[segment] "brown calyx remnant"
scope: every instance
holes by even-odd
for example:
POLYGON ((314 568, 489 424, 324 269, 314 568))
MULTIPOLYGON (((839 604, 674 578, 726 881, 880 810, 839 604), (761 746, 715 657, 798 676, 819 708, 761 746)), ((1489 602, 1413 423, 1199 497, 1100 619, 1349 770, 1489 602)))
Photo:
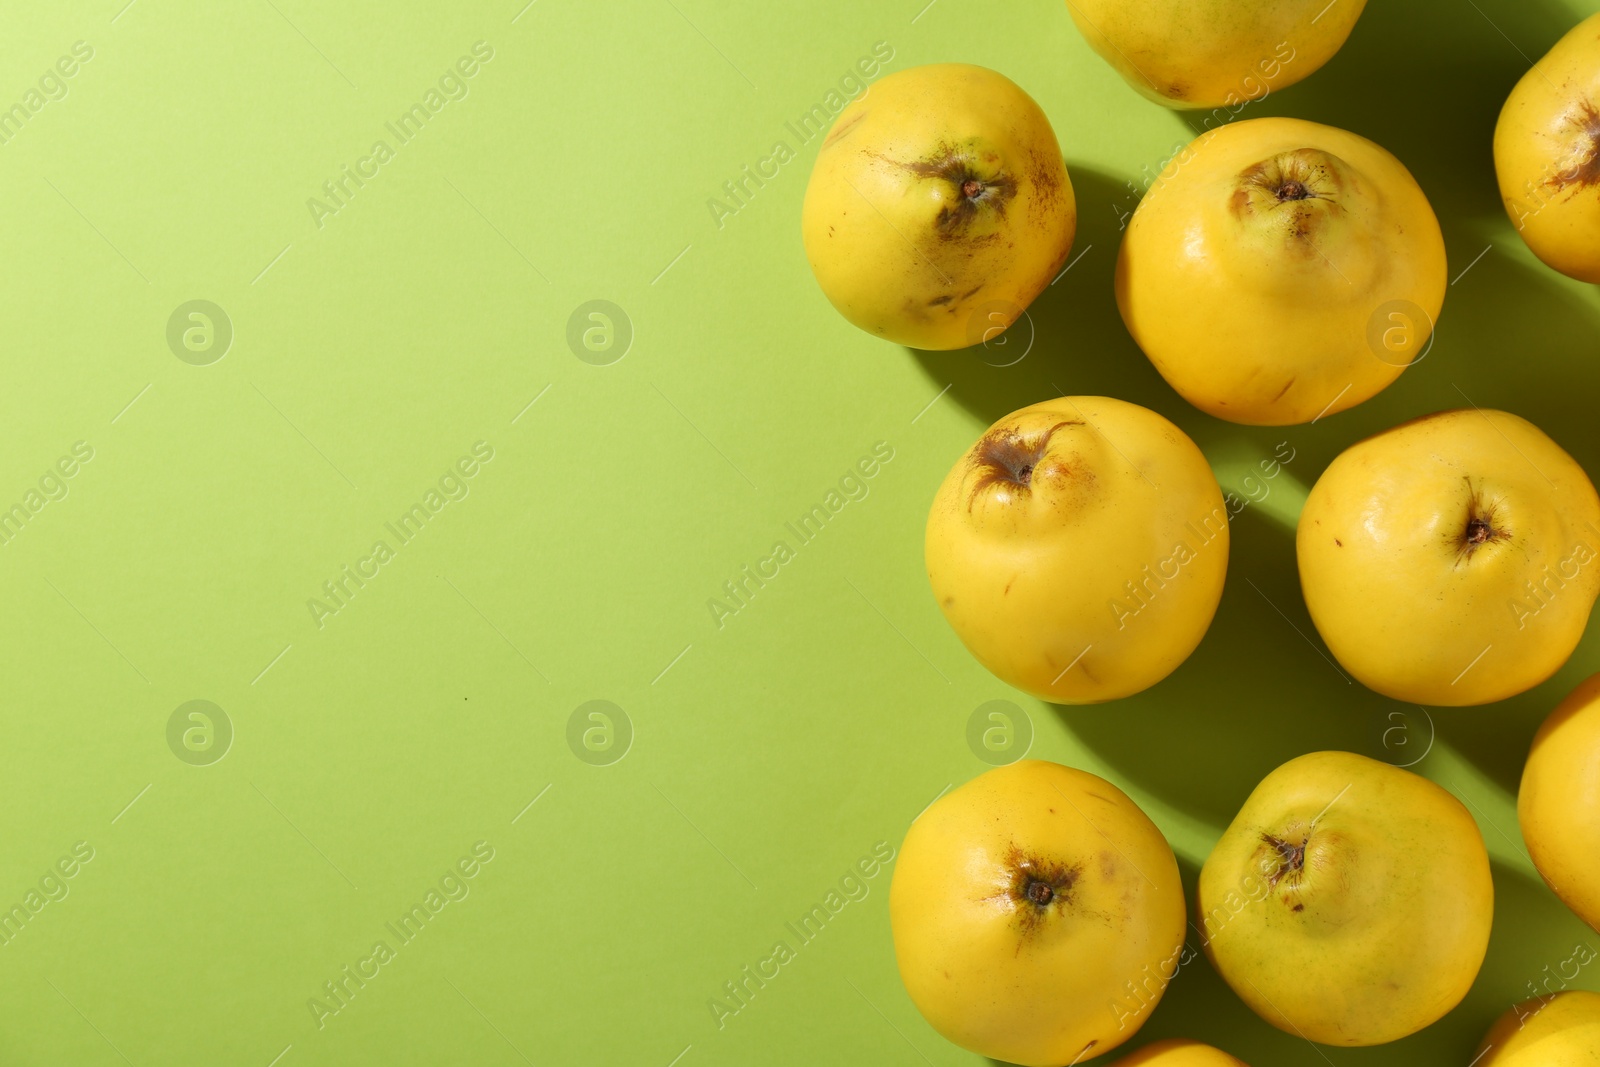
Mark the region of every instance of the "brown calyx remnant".
POLYGON ((1314 888, 1307 881, 1322 863, 1311 863, 1311 840, 1317 829, 1315 819, 1308 824, 1295 819, 1289 825, 1258 833, 1262 847, 1255 852, 1256 868, 1273 894, 1290 913, 1299 914, 1306 910, 1308 896, 1314 888))
POLYGON ((1082 420, 1063 420, 1042 433, 1028 435, 1011 428, 998 428, 990 431, 975 445, 970 456, 970 464, 978 471, 969 496, 970 511, 979 494, 998 483, 1023 493, 1029 490, 1054 434, 1065 426, 1083 424, 1082 420))
POLYGON ((998 167, 999 157, 990 152, 981 159, 971 150, 942 144, 933 155, 925 159, 908 162, 877 157, 922 177, 948 181, 956 195, 955 203, 943 206, 935 220, 941 238, 949 240, 962 237, 973 222, 985 211, 991 211, 1003 219, 1007 203, 1017 194, 1017 181, 998 167), (987 177, 980 171, 980 164, 988 164, 981 169, 994 172, 987 177))
POLYGON ((1600 186, 1600 111, 1593 102, 1585 98, 1578 105, 1576 115, 1565 123, 1576 135, 1575 163, 1546 180, 1546 184, 1558 192, 1571 188, 1575 192, 1584 188, 1600 186))
POLYGON ((995 898, 1010 900, 1020 934, 1019 945, 1047 919, 1052 909, 1062 908, 1072 903, 1072 890, 1082 875, 1082 865, 1052 860, 1027 852, 1014 844, 1009 849, 1004 865, 1007 881, 995 898))
POLYGON ((1308 149, 1298 149, 1254 164, 1240 174, 1240 186, 1252 186, 1266 190, 1280 202, 1286 202, 1320 198, 1330 198, 1338 183, 1337 176, 1322 153, 1308 149))
POLYGON ((1298 149, 1253 164, 1240 173, 1228 205, 1232 214, 1241 220, 1258 213, 1273 213, 1286 208, 1290 213, 1286 219, 1289 235, 1305 239, 1316 230, 1320 215, 1340 210, 1336 196, 1344 190, 1337 159, 1314 149, 1298 149))
POLYGON ((1511 535, 1500 515, 1500 501, 1487 499, 1480 486, 1474 487, 1470 477, 1465 477, 1469 495, 1465 522, 1458 534, 1453 535, 1457 554, 1456 565, 1469 561, 1481 546, 1502 542, 1509 539, 1511 535))
POLYGON ((1275 887, 1287 877, 1292 883, 1299 881, 1298 876, 1304 868, 1307 837, 1303 837, 1297 842, 1270 834, 1263 833, 1260 840, 1276 853, 1269 860, 1267 874, 1269 884, 1275 887))

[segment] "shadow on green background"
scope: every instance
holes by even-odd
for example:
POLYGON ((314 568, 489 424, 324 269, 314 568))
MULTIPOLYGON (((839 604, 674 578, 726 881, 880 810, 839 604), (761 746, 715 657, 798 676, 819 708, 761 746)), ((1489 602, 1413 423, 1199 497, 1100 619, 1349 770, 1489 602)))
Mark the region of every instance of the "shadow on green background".
MULTIPOLYGON (((1340 56, 1310 80, 1267 98, 1240 117, 1292 114, 1343 126, 1373 138, 1401 156, 1427 190, 1446 235, 1453 279, 1431 351, 1390 388, 1356 409, 1308 425, 1273 428, 1236 426, 1197 412, 1168 387, 1129 337, 1114 303, 1112 282, 1123 213, 1137 204, 1127 180, 1069 161, 1080 216, 1073 266, 1040 296, 1011 334, 1032 327, 1032 346, 1023 360, 1001 346, 913 354, 936 387, 951 383, 951 395, 985 422, 1059 393, 1111 395, 1150 407, 1178 423, 1213 459, 1220 449, 1244 447, 1268 456, 1279 441, 1296 450, 1290 469, 1307 487, 1339 451, 1362 438, 1419 414, 1470 405, 1508 409, 1540 425, 1590 471, 1600 470, 1600 439, 1593 434, 1593 396, 1600 391, 1600 319, 1574 285, 1523 255, 1498 198, 1489 147, 1500 102, 1526 67, 1514 46, 1477 12, 1438 2, 1423 5, 1455 28, 1455 38, 1439 40, 1424 12, 1373 3, 1340 56), (1372 80, 1382 75, 1386 91, 1372 92, 1372 80)), ((1229 582, 1215 624, 1196 654, 1166 682, 1113 708, 1061 709, 1076 733, 1112 764, 1151 791, 1224 820, 1242 798, 1239 784, 1312 747, 1337 747, 1372 753, 1391 711, 1414 712, 1347 681, 1327 660, 1299 596, 1291 528, 1264 519, 1249 507, 1235 524, 1229 582), (1155 727, 1134 737, 1118 727, 1130 714, 1155 727), (1281 694, 1282 709, 1263 704, 1261 694, 1281 694)), ((1438 711, 1442 733, 1501 786, 1514 792, 1531 733, 1556 701, 1585 673, 1570 665, 1557 678, 1525 695, 1487 708, 1438 711)), ((1499 26, 1533 55, 1541 54, 1570 24, 1570 14, 1541 2, 1520 7, 1499 26)), ((1587 640, 1572 663, 1594 663, 1587 640)))
MULTIPOLYGON (((935 389, 950 383, 952 396, 984 423, 1060 393, 1110 395, 1152 408, 1182 426, 1216 464, 1221 453, 1269 456, 1280 441, 1295 449, 1286 471, 1305 488, 1340 451, 1368 435, 1427 412, 1471 405, 1515 411, 1546 431, 1592 473, 1600 473, 1593 397, 1600 394, 1600 316, 1584 288, 1539 265, 1522 246, 1504 213, 1495 182, 1491 149, 1495 117, 1515 81, 1574 23, 1570 10, 1542 0, 1496 10, 1494 24, 1472 5, 1448 0, 1370 5, 1345 48, 1322 72, 1247 109, 1238 120, 1286 114, 1351 129, 1389 148, 1412 170, 1434 206, 1446 238, 1452 280, 1431 351, 1388 390, 1357 408, 1309 425, 1274 428, 1236 426, 1199 413, 1176 395, 1132 342, 1114 305, 1113 273, 1122 227, 1144 183, 1071 162, 1072 145, 1065 146, 1080 215, 1072 267, 1038 298, 1007 339, 1031 345, 1024 359, 997 343, 956 352, 912 352, 935 389)), ((1298 586, 1292 520, 1302 496, 1289 513, 1249 505, 1233 523, 1229 578, 1214 624, 1196 653, 1165 682, 1115 705, 1054 708, 1076 737, 1136 786, 1216 828, 1226 825, 1252 787, 1274 766, 1307 751, 1337 747, 1404 765, 1418 749, 1398 751, 1395 745, 1434 740, 1414 733, 1426 711, 1438 736, 1503 792, 1511 805, 1532 734, 1559 698, 1600 664, 1595 626, 1558 676, 1518 698, 1476 709, 1420 709, 1388 700, 1353 681, 1331 661, 1305 610, 1298 586)), ((1326 1050, 1330 1063, 1466 1063, 1492 1020, 1593 936, 1537 879, 1496 861, 1496 923, 1484 970, 1463 1004, 1432 1028, 1388 1047, 1326 1050)), ((1261 1027, 1201 957, 1183 968, 1151 1022, 1128 1048, 1171 1035, 1207 1040, 1256 1064, 1320 1061, 1300 1039, 1261 1027)), ((1191 902, 1197 868, 1180 859, 1191 902)), ((1197 129, 1206 115, 1190 112, 1184 119, 1197 129)), ((1594 976, 1581 974, 1574 987, 1594 986, 1594 976)), ((1272 491, 1304 492, 1282 481, 1272 491)))

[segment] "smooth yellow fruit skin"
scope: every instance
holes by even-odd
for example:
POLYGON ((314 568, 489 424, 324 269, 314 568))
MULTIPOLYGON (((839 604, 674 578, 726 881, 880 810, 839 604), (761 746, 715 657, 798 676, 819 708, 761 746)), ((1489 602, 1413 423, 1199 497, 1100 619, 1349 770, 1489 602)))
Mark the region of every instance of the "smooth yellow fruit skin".
POLYGON ((996 71, 963 63, 916 67, 887 76, 841 112, 819 152, 804 198, 801 227, 807 256, 823 292, 845 318, 870 333, 906 346, 935 350, 957 349, 990 340, 1011 324, 1058 273, 1070 252, 1076 226, 1075 198, 1056 138, 1043 112, 1027 93, 996 71), (977 201, 963 195, 967 180, 984 185, 977 201))
POLYGON ((1025 760, 987 772, 936 801, 911 825, 896 862, 888 904, 897 961, 907 992, 929 1023, 951 1042, 986 1056, 1032 1067, 1080 1062, 1124 1043, 1142 1026, 1180 962, 1185 932, 1184 900, 1175 855, 1157 827, 1120 789, 1093 774, 1045 761, 1025 760), (1063 886, 1043 908, 1021 895, 1030 877, 1063 886))
POLYGON ((1211 1046, 1188 1040, 1170 1039, 1153 1043, 1143 1047, 1131 1055, 1117 1061, 1110 1067, 1249 1067, 1240 1060, 1211 1046))
POLYGON ((1364 8, 1366 0, 1238 0, 1067 0, 1068 10, 1089 45, 1145 97, 1173 108, 1236 107, 1302 80, 1324 65, 1344 44, 1364 8))
POLYGON ((1414 178, 1394 156, 1373 142, 1343 130, 1302 120, 1272 117, 1238 122, 1204 134, 1175 156, 1142 199, 1126 230, 1117 265, 1115 294, 1127 329, 1164 378, 1191 404, 1219 418, 1252 425, 1295 425, 1350 408, 1381 391, 1425 350, 1448 288, 1445 248, 1435 213, 1414 178), (1274 187, 1292 177, 1316 196, 1281 200, 1274 187))
POLYGON ((1339 664, 1367 687, 1398 700, 1433 706, 1474 705, 1505 699, 1543 682, 1566 662, 1582 635, 1600 585, 1600 499, 1582 468, 1541 430, 1515 415, 1487 408, 1444 412, 1413 420, 1353 445, 1333 461, 1315 484, 1298 521, 1297 552, 1302 591, 1313 622, 1339 664), (1487 513, 1502 536, 1467 551, 1463 543, 1474 516, 1487 513))
POLYGON ((1584 282, 1600 283, 1600 13, 1571 29, 1516 85, 1500 113, 1494 136, 1494 156, 1498 184, 1509 215, 1531 250, 1551 268, 1584 282))
POLYGON ((1078 396, 1037 403, 998 420, 954 466, 935 495, 926 530, 925 558, 932 590, 950 625, 978 660, 1002 680, 1045 700, 1073 704, 1107 701, 1141 691, 1167 676, 1192 653, 1211 623, 1225 582, 1229 542, 1228 517, 1218 484, 1203 454, 1181 430, 1151 410, 1113 398, 1078 396), (1032 465, 1027 487, 1017 486, 1007 473, 1023 464, 1032 465))
POLYGON ((1600 1063, 1600 993, 1574 990, 1559 992, 1547 998, 1534 998, 1515 1006, 1500 1017, 1485 1037, 1472 1064, 1476 1067, 1594 1067, 1600 1063))
POLYGON ((1600 856, 1593 844, 1600 839, 1600 673, 1585 680, 1557 706, 1535 735, 1522 777, 1518 798, 1519 822, 1529 853, 1541 876, 1562 901, 1592 927, 1600 929, 1600 856))
POLYGON ((1460 1002, 1475 979, 1487 949, 1493 910, 1493 892, 1488 855, 1478 828, 1463 804, 1440 786, 1414 773, 1352 753, 1319 751, 1290 761, 1262 779, 1201 868, 1197 902, 1205 950, 1220 975, 1257 1014, 1282 1030, 1328 1045, 1363 1046, 1398 1040, 1431 1024, 1460 1002), (1304 849, 1300 874, 1284 869, 1281 850, 1268 837, 1304 849))

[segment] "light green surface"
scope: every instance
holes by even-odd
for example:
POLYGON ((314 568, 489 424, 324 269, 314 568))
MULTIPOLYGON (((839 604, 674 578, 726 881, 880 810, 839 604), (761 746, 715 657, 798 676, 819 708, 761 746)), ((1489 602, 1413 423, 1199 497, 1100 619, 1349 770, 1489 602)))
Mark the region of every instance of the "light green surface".
MULTIPOLYGON (((1304 488, 1345 444, 1403 418, 1466 401, 1531 417, 1599 473, 1600 298, 1544 269, 1518 244, 1498 207, 1489 134, 1500 100, 1592 0, 1374 0, 1341 56, 1251 113, 1298 114, 1374 136, 1412 166, 1439 211, 1455 277, 1432 354, 1377 400, 1311 427, 1250 430, 1188 409, 1156 376, 1118 321, 1109 285, 1126 182, 1157 169, 1187 129, 1091 55, 1056 0, 723 6, 705 0, 320 5, 305 0, 51 4, 11 12, 0 37, 0 100, 20 100, 57 59, 83 40, 94 54, 0 150, 8 361, 0 433, 0 503, 21 502, 63 455, 93 450, 1 552, 6 774, 0 776, 0 899, 19 902, 78 842, 93 850, 0 953, 0 1061, 8 1064, 958 1064, 982 1061, 946 1044, 917 1015, 895 974, 885 910, 891 866, 802 947, 785 928, 930 801, 984 768, 965 740, 980 704, 1007 698, 1027 710, 1035 754, 1104 773, 1130 791, 1169 834, 1190 880, 1233 810, 1270 767, 1305 750, 1343 747, 1406 762, 1435 732, 1422 714, 1345 683, 1309 636, 1292 558, 1292 523, 1304 488), (1228 588, 1214 628, 1196 656, 1153 690, 1105 708, 1055 709, 990 678, 959 646, 924 588, 921 538, 937 480, 984 424, 1053 392, 1110 393, 1160 410, 1189 430, 1230 488, 1284 440, 1296 451, 1268 495, 1236 520, 1228 588), (876 343, 834 314, 800 249, 797 212, 816 144, 787 129, 881 41, 890 69, 966 60, 998 68, 1031 92, 1053 120, 1077 188, 1082 259, 1035 305, 1025 360, 1005 369, 876 343), (597 366, 574 357, 567 318, 587 300, 624 307, 635 332, 620 362, 597 366), (167 746, 173 710, 192 699, 224 709, 235 731, 221 762, 196 766, 167 746), (166 340, 169 317, 198 298, 224 308, 235 335, 220 361, 192 366, 166 340), (630 719, 631 748, 606 767, 568 748, 568 720, 587 701, 608 700, 630 719), (810 544, 784 531, 880 442, 893 456, 810 544), (387 927, 483 841, 468 889, 405 945, 387 927), (385 130, 480 41, 493 50, 409 144, 385 130), (707 599, 787 540, 795 556, 735 615, 716 625, 707 599), (381 540, 394 551, 338 613, 318 624, 306 603, 381 540), (481 441, 473 473, 408 544, 386 531, 481 441), (707 1003, 788 940, 796 957, 720 1027, 707 1003), (336 1015, 318 1020, 307 1002, 381 941, 394 953, 336 1015), (795 155, 741 210, 718 223, 706 204, 783 142, 795 155), (316 220, 308 201, 385 139, 395 151, 335 214, 316 220)), ((1531 874, 1512 807, 1528 738, 1546 711, 1600 660, 1594 631, 1557 679, 1521 699, 1445 713, 1421 769, 1471 801, 1496 860, 1497 932, 1468 1002, 1402 1045, 1327 1051, 1333 1064, 1464 1063, 1493 1017, 1586 943, 1600 944, 1531 874)), ((1142 1036, 1208 1038, 1257 1065, 1323 1061, 1245 1012, 1203 961, 1182 971, 1142 1036)))

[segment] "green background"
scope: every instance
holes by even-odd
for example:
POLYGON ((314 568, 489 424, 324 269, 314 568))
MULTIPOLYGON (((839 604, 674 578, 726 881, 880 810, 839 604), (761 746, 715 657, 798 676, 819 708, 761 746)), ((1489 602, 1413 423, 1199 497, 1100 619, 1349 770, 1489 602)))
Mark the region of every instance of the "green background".
POLYGON ((1138 1041, 1179 1034, 1212 1041, 1254 1063, 1465 1064, 1490 1021, 1595 937, 1539 883, 1518 837, 1513 798, 1528 739, 1549 708, 1600 663, 1594 628, 1556 679, 1500 706, 1440 712, 1394 704, 1344 680, 1317 643, 1297 590, 1291 531, 1306 486, 1351 441, 1411 416, 1468 402, 1526 415, 1599 473, 1600 297, 1536 263, 1503 217, 1492 176, 1490 133, 1505 93, 1594 0, 1374 0, 1343 51, 1317 75, 1248 109, 1327 121, 1375 138, 1412 168, 1440 214, 1454 277, 1431 354, 1375 400, 1311 426, 1259 431, 1202 417, 1169 390, 1126 336, 1110 293, 1121 216, 1190 129, 1184 117, 1142 100, 1089 50, 1056 0, 725 5, 706 0, 420 4, 113 0, 12 9, 0 38, 0 105, 21 100, 78 40, 94 54, 0 149, 8 383, 0 399, 0 508, 61 487, 0 550, 5 696, 0 905, 19 904, 79 841, 94 853, 0 950, 0 1061, 9 1064, 981 1064, 937 1036, 916 1014, 897 978, 885 915, 890 867, 720 1027, 708 1005, 879 842, 894 844, 934 796, 986 769, 966 742, 969 717, 991 699, 1015 702, 1033 754, 1103 773, 1134 795, 1172 840, 1188 882, 1253 784, 1290 756, 1336 746, 1415 766, 1470 802, 1495 862, 1496 927, 1487 962, 1465 1003, 1432 1029, 1386 1049, 1313 1051, 1253 1018, 1201 960, 1184 967, 1138 1041), (1179 672, 1144 694, 1105 707, 1058 709, 1009 690, 974 663, 935 609, 921 566, 922 523, 937 481, 988 422, 1056 392, 1115 395, 1160 410, 1198 440, 1228 490, 1266 495, 1237 517, 1228 587, 1209 637, 1179 672), (917 354, 872 340, 832 312, 799 247, 799 205, 815 149, 786 130, 880 42, 894 49, 886 70, 957 59, 998 68, 1033 94, 1053 121, 1078 194, 1080 259, 1031 309, 1028 352, 917 354), (706 605, 880 441, 894 451, 869 486, 720 628, 706 605), (566 340, 569 316, 595 298, 623 308, 632 342, 609 366, 578 359, 566 340), (385 130, 480 40, 494 53, 408 144, 385 130), (166 340, 175 309, 212 300, 232 324, 231 347, 181 361, 166 340), (494 854, 408 945, 387 930, 481 840, 494 854), (408 544, 386 531, 479 442, 493 454, 408 544), (220 706, 234 734, 206 751, 168 746, 168 720, 191 699, 220 706), (706 202, 783 141, 796 156, 720 226, 706 202), (321 1024, 307 1002, 382 939, 395 956, 321 1024), (307 603, 381 539, 394 555, 320 626, 307 603), (321 224, 307 202, 382 138, 396 151, 321 224), (617 705, 609 751, 569 745, 569 719, 592 699, 617 705), (1270 484, 1242 479, 1283 440, 1296 456, 1270 484), (62 483, 45 477, 80 440, 94 455, 62 483))

